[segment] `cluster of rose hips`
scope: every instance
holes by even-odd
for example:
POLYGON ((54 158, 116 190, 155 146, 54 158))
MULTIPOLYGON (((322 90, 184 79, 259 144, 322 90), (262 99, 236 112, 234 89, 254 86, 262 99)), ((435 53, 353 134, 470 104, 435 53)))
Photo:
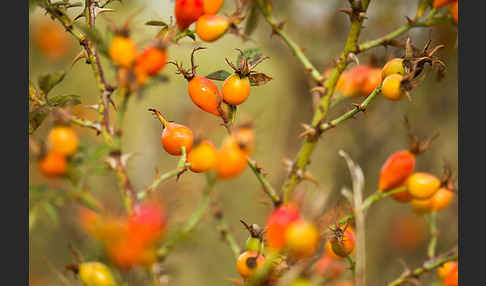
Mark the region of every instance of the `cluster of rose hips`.
POLYGON ((165 119, 160 112, 154 109, 150 109, 157 117, 163 125, 163 129, 161 139, 162 145, 165 151, 172 155, 178 156, 182 155, 183 147, 187 155, 187 164, 190 170, 196 173, 207 172, 212 170, 216 170, 218 178, 223 179, 233 178, 242 173, 247 165, 247 159, 253 150, 255 136, 252 128, 248 125, 241 125, 233 128, 232 134, 227 136, 223 141, 221 146, 218 150, 214 143, 209 140, 203 140, 193 148, 194 137, 191 129, 183 125, 171 122, 165 119))
MULTIPOLYGON (((265 257, 272 254, 278 254, 277 258, 272 263, 272 269, 268 279, 278 279, 280 274, 278 265, 286 259, 288 261, 297 261, 308 258, 315 254, 321 239, 321 235, 319 229, 312 221, 302 217, 301 213, 297 205, 293 203, 285 203, 277 208, 268 216, 264 231, 255 231, 256 226, 248 227, 251 235, 245 246, 245 251, 237 258, 237 271, 243 278, 248 279, 262 266, 266 259, 265 257)), ((344 263, 341 259, 349 256, 355 248, 355 237, 353 229, 347 225, 343 226, 339 225, 332 229, 333 235, 326 243, 326 252, 319 261, 315 264, 315 271, 317 275, 324 277, 329 281, 339 276, 344 270, 344 263)), ((296 285, 311 285, 307 278, 300 277, 295 281, 296 285)))
POLYGON ((449 261, 442 265, 437 271, 438 277, 443 281, 442 285, 445 286, 457 286, 458 284, 458 265, 457 261, 449 261))
POLYGON ((160 204, 150 201, 146 201, 136 205, 130 215, 125 217, 103 216, 87 208, 80 208, 79 218, 82 228, 92 236, 102 242, 111 261, 121 268, 129 268, 135 266, 146 266, 150 265, 156 261, 156 246, 162 237, 166 226, 166 213, 164 209, 160 204))
POLYGON ((38 163, 38 169, 41 174, 49 178, 54 178, 65 174, 67 170, 68 162, 67 158, 75 154, 78 148, 78 138, 75 132, 70 127, 64 126, 55 126, 50 132, 47 139, 47 154, 40 159, 38 163))
POLYGON ((206 77, 201 76, 196 73, 196 67, 194 63, 194 52, 206 48, 200 47, 193 50, 191 56, 191 70, 184 70, 182 65, 172 62, 177 68, 179 73, 183 75, 188 82, 188 93, 193 103, 206 112, 225 118, 227 117, 224 107, 241 105, 249 97, 251 84, 249 77, 254 73, 253 68, 266 58, 260 58, 250 65, 248 61, 241 50, 242 58, 238 68, 227 59, 226 62, 234 69, 234 74, 226 78, 222 86, 222 92, 220 93, 216 84, 206 77))
MULTIPOLYGON (((381 94, 386 98, 393 101, 400 101, 407 93, 408 89, 404 86, 405 78, 407 71, 404 64, 404 58, 394 58, 389 60, 382 69, 376 68, 369 65, 357 65, 350 69, 343 72, 340 77, 336 85, 336 93, 346 97, 358 97, 362 96, 366 97, 372 93, 374 89, 382 85, 381 90, 381 94)), ((331 70, 327 70, 324 76, 328 76, 331 70)))
POLYGON ((385 192, 399 188, 404 190, 397 193, 393 193, 391 197, 398 202, 405 203, 410 202, 412 209, 415 213, 422 214, 434 211, 439 211, 444 209, 451 204, 454 197, 454 187, 451 179, 451 175, 448 171, 442 180, 432 174, 424 172, 414 172, 415 166, 416 155, 425 151, 427 144, 412 143, 409 150, 400 150, 390 155, 381 168, 378 187, 380 191, 385 192))
MULTIPOLYGON (((346 97, 353 97, 368 96, 376 88, 380 85, 381 81, 381 69, 368 65, 357 65, 352 68, 343 72, 340 77, 336 85, 336 93, 340 94, 346 97)), ((329 69, 323 76, 328 76, 331 70, 329 69)))
POLYGON ((451 4, 449 8, 449 12, 452 18, 457 25, 458 23, 458 0, 434 0, 433 5, 434 8, 440 8, 445 6, 451 4))
POLYGON ((133 40, 129 36, 128 28, 124 27, 122 28, 115 28, 115 36, 111 42, 109 48, 109 55, 112 61, 118 68, 118 79, 120 87, 128 88, 131 90, 137 90, 147 82, 149 78, 158 74, 166 64, 167 58, 166 43, 156 39, 139 54, 137 51, 137 47, 133 40))
POLYGON ((177 0, 175 6, 175 16, 177 25, 181 31, 182 30, 188 29, 191 24, 195 22, 196 30, 195 28, 196 33, 200 39, 206 42, 212 42, 220 38, 229 28, 232 22, 231 18, 226 18, 217 14, 223 4, 224 0, 177 0))

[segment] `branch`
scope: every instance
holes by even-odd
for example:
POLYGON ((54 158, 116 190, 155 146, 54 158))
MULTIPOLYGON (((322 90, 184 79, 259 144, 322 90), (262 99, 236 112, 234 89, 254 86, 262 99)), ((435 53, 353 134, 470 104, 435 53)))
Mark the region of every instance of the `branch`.
POLYGON ((190 165, 190 163, 187 163, 187 154, 184 146, 181 147, 182 152, 181 156, 177 164, 176 168, 159 176, 158 174, 156 178, 144 191, 142 191, 137 193, 137 199, 141 199, 145 198, 148 194, 154 190, 163 182, 171 178, 179 175, 183 173, 190 165))
POLYGON ((363 52, 372 48, 379 46, 385 46, 389 44, 392 40, 400 36, 411 29, 417 27, 429 27, 434 25, 437 23, 433 21, 433 17, 437 11, 435 8, 430 11, 428 15, 423 18, 423 20, 409 23, 399 28, 384 36, 377 39, 366 42, 359 45, 358 52, 363 52))
POLYGON ((233 253, 235 259, 236 259, 240 256, 241 250, 238 244, 235 239, 231 233, 227 224, 223 217, 223 214, 221 210, 217 210, 214 215, 215 218, 217 222, 217 229, 220 231, 222 239, 229 245, 233 253))
POLYGON ((276 208, 281 203, 280 199, 276 192, 271 185, 265 178, 262 172, 260 167, 258 167, 256 161, 250 158, 248 158, 248 164, 261 184, 265 193, 270 197, 273 203, 276 208))
MULTIPOLYGON (((345 46, 338 60, 338 64, 331 72, 329 76, 322 85, 324 90, 321 98, 312 119, 312 125, 316 131, 318 130, 320 125, 325 119, 329 105, 330 98, 334 92, 336 85, 341 74, 346 67, 349 54, 357 52, 358 48, 357 43, 362 26, 362 25, 369 2, 368 0, 365 4, 364 2, 362 11, 354 6, 351 15, 351 26, 345 46)), ((295 188, 303 179, 301 175, 298 175, 304 173, 314 149, 317 143, 320 133, 316 132, 315 136, 308 136, 299 151, 294 162, 293 167, 282 187, 283 193, 283 201, 287 202, 295 188)))
POLYGON ((428 249, 427 253, 429 258, 431 259, 435 257, 435 254, 438 237, 437 220, 437 214, 434 210, 434 212, 430 213, 427 219, 429 230, 430 235, 431 237, 429 242, 428 249))
POLYGON ((210 178, 208 175, 207 179, 207 183, 205 188, 201 199, 197 208, 192 215, 185 224, 185 225, 179 233, 165 243, 162 247, 158 249, 157 254, 159 260, 164 260, 168 255, 170 251, 187 237, 190 232, 194 229, 201 220, 206 212, 209 208, 210 202, 210 196, 212 192, 214 186, 217 181, 215 178, 210 178))
POLYGON ((425 262, 424 262, 422 266, 411 271, 406 271, 402 276, 387 284, 387 286, 397 286, 403 284, 409 280, 413 278, 417 278, 425 272, 429 272, 441 266, 447 262, 453 260, 457 260, 458 256, 457 251, 453 250, 453 254, 448 255, 441 259, 431 259, 425 262))
POLYGON ((271 25, 273 32, 281 37, 284 41, 291 49, 294 54, 303 65, 306 71, 309 72, 313 79, 320 85, 323 83, 324 78, 321 74, 313 65, 310 61, 305 55, 300 47, 291 39, 288 36, 282 29, 282 23, 277 23, 275 19, 270 14, 266 12, 265 8, 265 4, 263 0, 258 0, 257 3, 263 15, 267 22, 271 25))
POLYGON ((320 127, 320 131, 321 133, 333 128, 340 123, 348 119, 353 118, 353 116, 359 112, 365 112, 367 107, 371 102, 381 91, 381 86, 379 86, 359 105, 355 105, 355 108, 349 111, 337 118, 327 123, 324 123, 319 126, 320 127))

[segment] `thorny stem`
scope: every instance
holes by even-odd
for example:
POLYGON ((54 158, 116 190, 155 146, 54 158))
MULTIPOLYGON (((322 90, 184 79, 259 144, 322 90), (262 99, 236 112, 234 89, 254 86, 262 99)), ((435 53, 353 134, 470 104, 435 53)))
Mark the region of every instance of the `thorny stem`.
POLYGON ((429 258, 431 259, 435 257, 435 254, 438 236, 437 221, 437 214, 434 210, 434 212, 430 213, 427 219, 429 230, 431 237, 429 242, 428 249, 427 253, 429 258))
POLYGON ((349 111, 337 118, 327 123, 320 124, 320 128, 321 132, 324 132, 332 128, 333 128, 340 123, 348 119, 353 118, 354 115, 361 111, 361 112, 365 112, 365 111, 367 107, 371 102, 381 91, 381 86, 378 86, 360 105, 356 105, 353 109, 349 111))
POLYGON ((182 146, 181 149, 182 154, 175 169, 174 169, 159 176, 157 176, 155 180, 143 191, 137 193, 137 199, 141 199, 145 198, 148 194, 154 190, 163 182, 182 173, 184 171, 190 166, 190 163, 187 163, 187 154, 184 146, 182 146))
POLYGON ((217 227, 220 232, 223 239, 224 239, 231 249, 235 259, 236 259, 240 256, 241 250, 238 244, 233 236, 230 231, 228 225, 222 216, 222 214, 220 214, 214 217, 217 221, 217 227))
POLYGON ((359 45, 358 52, 363 52, 372 48, 379 46, 386 45, 392 40, 400 36, 409 30, 416 27, 427 27, 431 26, 435 24, 432 20, 432 16, 433 17, 437 11, 434 7, 429 13, 423 20, 413 23, 409 23, 399 28, 384 36, 377 39, 366 42, 359 45))
POLYGON ((194 229, 201 220, 206 212, 209 208, 210 202, 210 196, 212 192, 214 186, 217 180, 208 176, 207 179, 207 183, 205 188, 203 191, 202 197, 196 210, 192 214, 192 215, 185 224, 181 231, 176 235, 165 243, 162 247, 158 249, 157 253, 159 260, 164 260, 172 249, 178 244, 185 239, 190 232, 194 229))
POLYGON ((457 260, 458 256, 457 252, 454 251, 454 253, 445 257, 441 259, 431 259, 425 262, 424 262, 422 266, 411 271, 407 271, 404 275, 387 284, 387 286, 397 286, 406 283, 409 279, 413 278, 417 278, 425 272, 429 272, 437 268, 438 268, 444 264, 449 261, 457 260))
POLYGON ((266 20, 271 26, 274 33, 278 34, 291 49, 294 54, 299 60, 303 65, 305 69, 309 72, 312 77, 319 85, 324 79, 320 72, 316 69, 307 57, 303 52, 301 48, 291 39, 287 35, 273 17, 265 12, 263 11, 265 10, 263 1, 258 0, 257 3, 262 13, 266 20))
POLYGON ((276 208, 281 203, 280 199, 276 192, 271 185, 266 179, 263 174, 260 168, 257 167, 256 161, 250 158, 248 158, 248 164, 261 184, 265 193, 270 197, 273 203, 276 208))
MULTIPOLYGON (((100 93, 98 104, 99 120, 101 122, 100 126, 93 122, 87 120, 79 119, 72 117, 70 122, 83 126, 95 129, 102 134, 105 142, 112 150, 120 152, 119 140, 115 141, 113 135, 113 130, 110 125, 109 116, 109 103, 113 90, 111 86, 106 83, 102 67, 96 47, 93 41, 89 39, 80 31, 74 27, 71 19, 63 12, 46 1, 46 5, 40 4, 46 11, 49 14, 63 25, 65 29, 77 39, 86 52, 88 60, 96 80, 100 93)), ((125 168, 121 163, 115 169, 118 179, 119 184, 123 189, 122 193, 127 211, 131 211, 131 205, 133 202, 133 191, 128 177, 125 168)), ((95 24, 95 7, 99 3, 92 0, 85 0, 85 7, 84 14, 86 18, 86 22, 89 28, 94 28, 95 24)), ((120 118, 123 117, 124 112, 121 113, 120 118)))
MULTIPOLYGON (((329 76, 324 83, 321 83, 322 79, 319 72, 319 78, 315 77, 314 79, 319 79, 319 84, 325 88, 312 119, 312 126, 318 127, 326 117, 330 99, 333 93, 338 80, 341 74, 347 66, 348 55, 351 53, 356 53, 358 48, 357 43, 364 18, 360 16, 362 13, 366 13, 367 7, 369 3, 363 3, 363 7, 362 11, 353 8, 350 31, 344 48, 339 58, 337 66, 332 70, 329 76)), ((301 175, 305 170, 309 162, 310 156, 311 156, 319 138, 319 133, 314 136, 308 136, 298 152, 292 169, 282 186, 283 196, 283 202, 288 201, 295 188, 303 179, 301 175)))

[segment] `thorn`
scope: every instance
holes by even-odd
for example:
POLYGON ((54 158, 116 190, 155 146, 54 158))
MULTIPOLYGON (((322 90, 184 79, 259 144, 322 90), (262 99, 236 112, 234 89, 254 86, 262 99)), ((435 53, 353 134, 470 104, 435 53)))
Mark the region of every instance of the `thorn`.
POLYGON ((342 8, 337 11, 339 11, 344 13, 351 17, 353 17, 354 16, 353 11, 352 9, 348 9, 342 8))
POLYGON ((348 56, 348 58, 352 59, 357 65, 361 64, 359 62, 359 60, 356 55, 357 54, 351 53, 349 53, 348 56))

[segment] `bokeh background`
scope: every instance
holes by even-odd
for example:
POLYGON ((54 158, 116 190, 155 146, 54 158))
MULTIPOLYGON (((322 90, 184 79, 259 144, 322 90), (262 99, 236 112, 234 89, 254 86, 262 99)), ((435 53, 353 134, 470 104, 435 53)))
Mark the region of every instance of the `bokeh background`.
MULTIPOLYGON (((340 149, 346 151, 363 169, 366 182, 365 196, 376 190, 380 167, 390 153, 407 147, 408 140, 403 125, 403 115, 408 116, 415 133, 423 138, 439 130, 441 136, 433 142, 431 149, 418 157, 416 169, 440 175, 445 161, 449 163, 457 174, 458 147, 457 28, 450 24, 432 28, 411 30, 408 34, 419 48, 431 37, 433 45, 440 43, 446 46, 438 53, 447 65, 445 78, 439 83, 433 73, 429 73, 425 81, 412 92, 412 101, 390 102, 379 96, 369 106, 368 111, 324 134, 314 152, 309 170, 321 183, 317 186, 309 182, 300 183, 299 191, 329 193, 328 209, 340 207, 346 201, 339 193, 343 186, 351 186, 350 176, 344 160, 337 154, 340 149)), ((309 122, 312 115, 309 81, 301 65, 281 39, 272 35, 269 25, 261 18, 251 40, 246 42, 230 34, 211 44, 203 43, 208 49, 197 54, 198 71, 202 76, 226 67, 225 58, 235 59, 237 52, 233 49, 258 47, 270 58, 256 68, 274 78, 264 86, 252 88, 251 95, 239 110, 239 120, 249 119, 253 121, 257 135, 256 146, 253 156, 265 169, 269 181, 279 188, 287 173, 281 159, 294 157, 303 140, 297 136, 302 130, 301 123, 309 122)), ((128 173, 136 190, 142 189, 153 180, 156 168, 163 172, 174 168, 178 159, 165 153, 160 144, 161 126, 146 109, 153 108, 160 110, 171 120, 190 126, 196 134, 220 143, 225 133, 217 118, 201 111, 190 101, 185 80, 175 73, 175 67, 168 64, 161 73, 169 78, 169 82, 153 82, 144 92, 142 97, 131 98, 124 124, 123 152, 136 152, 128 167, 128 173)), ((422 218, 412 213, 409 205, 385 200, 374 205, 368 212, 366 233, 368 285, 381 285, 400 275, 403 269, 400 258, 413 268, 425 260, 428 235, 422 218)), ((104 259, 100 246, 80 229, 76 216, 77 204, 65 203, 59 206, 57 220, 40 211, 30 233, 30 285, 82 285, 71 274, 64 271, 64 266, 73 262, 69 244, 79 249, 87 260, 104 259)), ((324 71, 343 48, 349 25, 348 17, 337 10, 348 6, 345 0, 273 0, 276 19, 285 20, 285 31, 305 49, 305 53, 320 70, 324 71)), ((238 278, 231 249, 220 238, 213 219, 209 214, 196 229, 192 237, 174 251, 163 265, 163 270, 171 275, 170 285, 232 285, 224 278, 238 278)), ((90 67, 81 61, 71 67, 71 61, 82 48, 68 36, 64 48, 50 54, 42 50, 53 41, 64 41, 64 34, 54 32, 44 39, 38 32, 50 28, 44 23, 52 21, 38 8, 30 12, 29 79, 35 82, 40 74, 66 69, 67 77, 51 94, 80 94, 83 105, 75 107, 74 113, 95 120, 95 114, 84 106, 97 103, 98 92, 90 67)), ((214 199, 220 205, 236 239, 242 246, 247 237, 247 231, 239 224, 239 219, 263 225, 271 207, 252 171, 247 169, 240 177, 217 185, 214 199)), ((129 15, 136 14, 131 24, 132 36, 140 48, 145 47, 159 30, 143 24, 149 20, 169 20, 174 8, 173 1, 139 0, 111 4, 117 13, 105 13, 97 22, 101 31, 105 31, 107 20, 121 25, 129 15)), ((174 179, 159 187, 160 195, 168 208, 171 226, 183 222, 196 206, 205 182, 203 175, 186 172, 177 183, 174 179)), ((413 17, 418 1, 398 0, 376 0, 371 3, 360 41, 377 38, 406 23, 405 16, 413 17)), ((85 182, 89 190, 115 212, 122 210, 114 175, 88 175, 85 182)), ((448 250, 458 242, 458 214, 456 197, 453 204, 438 216, 439 235, 438 252, 448 250)), ((380 67, 391 57, 402 56, 403 50, 379 47, 359 55, 361 63, 368 63, 372 56, 380 67)), ((186 38, 168 49, 169 59, 189 63, 190 50, 202 43, 186 38)), ((37 173, 35 156, 30 155, 30 185, 48 184, 53 189, 71 187, 61 180, 46 180, 37 173)), ((83 144, 89 146, 103 143, 92 131, 75 127, 83 144)), ((330 111, 328 118, 335 118, 360 99, 351 99, 341 103, 330 111)), ((48 118, 33 136, 42 141, 52 125, 52 118, 48 118)), ((114 67, 102 57, 109 82, 115 81, 114 67)), ((143 285, 136 273, 128 273, 129 285, 143 285)), ((234 9, 234 2, 226 0, 221 13, 230 14, 234 9)), ((424 286, 437 283, 435 274, 424 275, 424 286)), ((80 12, 75 7, 72 16, 80 12)))

